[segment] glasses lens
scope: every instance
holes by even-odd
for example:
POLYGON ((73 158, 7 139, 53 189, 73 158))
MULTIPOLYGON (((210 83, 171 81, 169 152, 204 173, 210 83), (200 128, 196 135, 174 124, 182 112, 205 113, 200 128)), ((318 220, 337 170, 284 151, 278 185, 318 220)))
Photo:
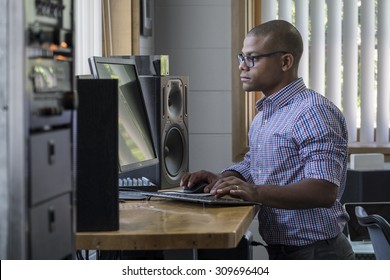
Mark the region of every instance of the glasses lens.
POLYGON ((243 62, 243 56, 244 55, 240 54, 237 56, 239 65, 243 62))
POLYGON ((250 68, 252 68, 254 66, 254 62, 253 57, 249 56, 246 56, 244 57, 246 65, 250 68))
POLYGON ((244 60, 245 65, 250 68, 253 67, 253 60, 251 56, 244 56, 243 54, 239 54, 238 57, 238 61, 240 65, 244 60))

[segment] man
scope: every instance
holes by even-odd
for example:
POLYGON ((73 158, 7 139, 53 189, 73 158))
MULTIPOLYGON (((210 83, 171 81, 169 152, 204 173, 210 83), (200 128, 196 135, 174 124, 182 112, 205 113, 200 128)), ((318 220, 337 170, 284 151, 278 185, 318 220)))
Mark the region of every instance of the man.
POLYGON ((242 162, 232 165, 219 174, 203 171, 185 174, 181 181, 181 186, 190 188, 199 181, 205 181, 209 184, 204 190, 219 197, 227 194, 244 200, 261 202, 263 206, 258 215, 260 233, 266 243, 270 259, 353 259, 354 255, 351 246, 342 231, 349 218, 339 201, 345 188, 347 161, 347 129, 343 115, 334 104, 321 95, 307 88, 302 79, 298 77, 298 68, 303 49, 302 37, 295 27, 286 21, 274 20, 255 27, 248 33, 243 43, 242 53, 238 56, 241 73, 240 77, 245 91, 262 91, 265 97, 258 101, 256 105, 258 112, 251 125, 249 132, 249 150, 242 162))

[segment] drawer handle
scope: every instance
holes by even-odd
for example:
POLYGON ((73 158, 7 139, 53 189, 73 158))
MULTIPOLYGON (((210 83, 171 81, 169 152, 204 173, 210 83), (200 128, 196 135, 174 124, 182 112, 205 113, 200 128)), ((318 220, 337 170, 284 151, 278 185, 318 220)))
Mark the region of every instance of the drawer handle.
POLYGON ((48 162, 51 166, 52 165, 55 163, 55 144, 54 140, 50 140, 48 143, 48 162))
POLYGON ((55 209, 52 207, 51 206, 48 210, 48 228, 49 232, 54 232, 55 230, 55 221, 56 223, 55 214, 55 209))

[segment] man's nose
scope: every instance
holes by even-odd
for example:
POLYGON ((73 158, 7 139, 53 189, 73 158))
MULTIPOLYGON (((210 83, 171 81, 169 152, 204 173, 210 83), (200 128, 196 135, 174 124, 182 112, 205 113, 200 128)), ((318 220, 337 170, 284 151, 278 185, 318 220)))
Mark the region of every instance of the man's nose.
POLYGON ((249 70, 249 68, 246 64, 245 60, 241 60, 243 61, 239 62, 239 69, 243 71, 245 71, 249 70))

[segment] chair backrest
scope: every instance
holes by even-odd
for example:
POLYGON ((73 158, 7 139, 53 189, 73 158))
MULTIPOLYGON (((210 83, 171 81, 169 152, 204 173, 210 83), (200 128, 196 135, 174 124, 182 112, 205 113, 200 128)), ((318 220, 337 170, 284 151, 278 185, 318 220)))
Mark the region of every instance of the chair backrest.
POLYGON ((376 259, 385 260, 390 260, 390 225, 382 216, 375 214, 368 215, 363 207, 359 206, 355 206, 355 213, 359 223, 362 226, 367 227, 374 250, 375 255, 376 259))

